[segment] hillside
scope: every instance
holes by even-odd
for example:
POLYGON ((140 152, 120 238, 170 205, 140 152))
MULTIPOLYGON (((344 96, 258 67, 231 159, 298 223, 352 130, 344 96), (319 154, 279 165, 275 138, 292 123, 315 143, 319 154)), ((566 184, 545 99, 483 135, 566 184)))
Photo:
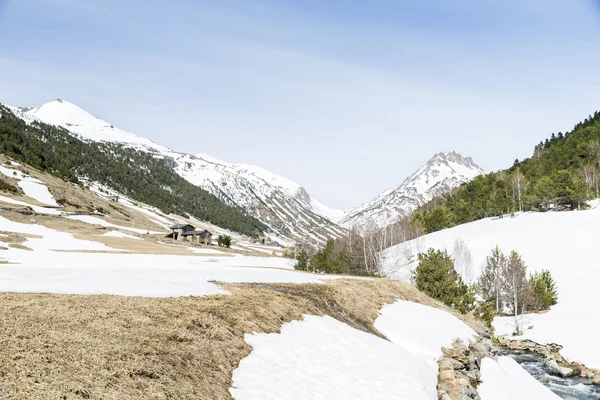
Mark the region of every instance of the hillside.
POLYGON ((37 122, 29 124, 18 118, 5 107, 0 106, 0 152, 41 170, 71 182, 97 182, 107 186, 134 199, 157 207, 166 213, 189 214, 198 218, 232 230, 250 235, 257 235, 266 229, 265 225, 238 208, 225 204, 215 196, 183 179, 159 160, 146 153, 130 148, 110 143, 95 143, 83 141, 69 134, 66 130, 37 122))
POLYGON ((462 186, 454 193, 437 199, 436 203, 442 206, 432 211, 444 216, 444 223, 435 224, 435 229, 429 229, 429 232, 491 216, 498 216, 519 211, 543 211, 581 208, 587 199, 599 196, 600 176, 600 114, 596 112, 574 127, 571 131, 565 133, 559 132, 534 147, 533 156, 522 161, 516 160, 510 168, 480 176, 462 186))
POLYGON ((344 231, 334 223, 341 216, 341 211, 330 209, 311 197, 305 189, 295 182, 255 166, 225 162, 203 154, 191 154, 174 151, 135 134, 118 129, 109 123, 95 117, 73 104, 63 100, 57 100, 32 109, 9 107, 14 113, 29 123, 39 121, 64 128, 80 139, 113 146, 117 145, 125 151, 137 150, 139 154, 145 154, 167 167, 187 181, 209 192, 231 207, 242 210, 262 223, 258 230, 268 227, 273 234, 292 243, 296 241, 322 243, 329 237, 337 237, 344 231))
POLYGON ((383 228, 410 214, 421 206, 434 198, 447 193, 483 173, 482 169, 476 165, 470 157, 464 157, 455 152, 435 154, 432 158, 424 163, 412 174, 408 177, 395 189, 388 189, 369 202, 358 206, 346 212, 340 221, 341 225, 348 228, 355 227, 363 228, 370 224, 375 228, 383 228))
MULTIPOLYGON (((521 254, 530 272, 546 269, 550 271, 558 285, 559 303, 544 314, 524 316, 523 326, 532 328, 526 330, 523 338, 530 338, 541 343, 557 343, 564 346, 563 355, 572 361, 577 361, 594 368, 600 367, 600 351, 597 345, 597 333, 600 329, 595 313, 600 297, 597 289, 600 284, 600 271, 597 267, 598 259, 595 241, 600 223, 600 207, 584 211, 536 213, 532 212, 519 214, 513 218, 488 218, 439 231, 386 249, 383 254, 383 267, 389 276, 404 280, 410 280, 410 271, 416 267, 416 255, 430 248, 445 249, 452 255, 457 241, 461 242, 469 251, 472 260, 469 267, 460 271, 466 281, 473 282, 481 273, 486 258, 497 244, 506 253, 514 249, 521 254)), ((512 318, 505 320, 497 317, 496 324, 500 333, 511 333, 514 328, 512 318)))

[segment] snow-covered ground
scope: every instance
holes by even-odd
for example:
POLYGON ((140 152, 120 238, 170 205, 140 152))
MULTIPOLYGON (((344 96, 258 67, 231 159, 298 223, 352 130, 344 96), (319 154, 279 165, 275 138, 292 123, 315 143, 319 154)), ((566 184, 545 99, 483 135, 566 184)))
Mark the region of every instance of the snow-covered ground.
POLYGON ((163 297, 225 293, 214 282, 240 283, 249 282, 282 283, 320 283, 324 280, 336 278, 293 271, 294 260, 270 257, 235 256, 227 257, 212 250, 213 256, 146 255, 121 253, 101 243, 77 239, 70 234, 50 229, 40 225, 19 223, 0 217, 0 230, 40 236, 28 239, 23 244, 34 251, 29 251, 10 248, 1 252, 0 257, 10 264, 0 264, 0 292, 40 292, 82 294, 106 294, 163 297), (104 253, 86 253, 81 251, 99 251, 104 253))
POLYGON ((435 399, 435 381, 429 380, 429 366, 410 352, 374 335, 355 329, 328 316, 322 317, 308 315, 301 321, 294 321, 284 325, 280 334, 246 334, 246 340, 253 348, 252 353, 240 362, 239 367, 233 372, 233 386, 230 391, 235 400, 302 399, 329 400, 336 399, 404 399, 408 400, 435 399))
POLYGON ((383 308, 374 326, 388 337, 389 341, 353 328, 330 317, 305 316, 303 321, 294 321, 283 326, 281 334, 248 334, 245 339, 253 348, 252 353, 240 363, 239 368, 234 371, 232 394, 235 399, 430 399, 437 399, 437 359, 441 354, 441 347, 450 345, 455 338, 468 339, 475 333, 461 321, 446 312, 430 307, 406 301, 399 301, 383 308))
MULTIPOLYGON (((440 231, 409 242, 402 243, 383 252, 383 266, 390 276, 407 280, 410 276, 410 271, 416 267, 416 254, 430 247, 452 251, 456 240, 462 241, 470 251, 473 259, 471 279, 479 275, 492 248, 498 245, 506 254, 514 249, 521 254, 530 272, 546 269, 550 270, 557 283, 560 302, 545 314, 526 316, 522 324, 526 331, 523 337, 542 343, 558 343, 564 346, 562 353, 568 360, 581 362, 589 367, 600 368, 600 347, 597 342, 600 329, 600 321, 597 317, 597 306, 600 302, 600 268, 598 268, 597 235, 600 224, 600 207, 593 210, 550 213, 524 213, 514 218, 486 219, 440 231)), ((511 333, 514 329, 511 318, 497 318, 495 324, 498 334, 511 333)))
POLYGON ((549 389, 541 384, 512 359, 508 357, 499 357, 497 361, 490 358, 483 358, 481 366, 481 379, 482 383, 477 387, 482 400, 559 400, 560 398, 549 389))

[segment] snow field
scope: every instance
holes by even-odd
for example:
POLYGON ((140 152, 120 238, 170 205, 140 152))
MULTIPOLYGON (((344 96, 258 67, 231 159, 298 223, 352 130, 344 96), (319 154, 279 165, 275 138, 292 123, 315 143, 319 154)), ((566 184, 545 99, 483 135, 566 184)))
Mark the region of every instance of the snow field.
MULTIPOLYGON (((261 282, 270 283, 320 283, 324 280, 337 278, 293 271, 293 260, 280 258, 243 256, 223 257, 216 254, 212 257, 162 255, 114 254, 116 250, 97 242, 76 239, 72 235, 47 228, 40 225, 19 223, 0 217, 0 230, 36 235, 41 238, 29 238, 23 244, 34 251, 15 249, 3 250, 2 255, 12 264, 0 264, 0 292, 42 292, 76 294, 106 294, 160 297, 219 294, 227 293, 213 282, 242 283, 261 282), (79 253, 57 252, 52 250, 73 251, 101 251, 110 253, 79 253)), ((112 236, 124 237, 122 233, 108 233, 112 236)))

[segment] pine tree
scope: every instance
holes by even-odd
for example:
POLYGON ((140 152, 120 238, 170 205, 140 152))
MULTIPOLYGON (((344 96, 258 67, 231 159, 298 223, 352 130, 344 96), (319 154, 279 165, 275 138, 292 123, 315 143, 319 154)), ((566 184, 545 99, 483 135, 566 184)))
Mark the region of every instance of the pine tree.
POLYGON ((307 251, 303 248, 301 248, 298 252, 296 256, 296 258, 297 264, 293 267, 297 270, 307 271, 309 268, 309 256, 307 251))
POLYGON ((463 281, 459 274, 455 271, 452 259, 446 251, 435 250, 431 248, 425 253, 420 253, 418 256, 419 263, 412 276, 413 281, 418 289, 433 298, 441 301, 445 304, 458 310, 463 313, 469 312, 472 308, 475 300, 473 292, 463 281))
POLYGON ((548 270, 542 270, 541 272, 532 274, 530 278, 530 284, 533 290, 534 306, 537 310, 546 310, 557 303, 558 299, 558 294, 555 283, 553 278, 548 270))

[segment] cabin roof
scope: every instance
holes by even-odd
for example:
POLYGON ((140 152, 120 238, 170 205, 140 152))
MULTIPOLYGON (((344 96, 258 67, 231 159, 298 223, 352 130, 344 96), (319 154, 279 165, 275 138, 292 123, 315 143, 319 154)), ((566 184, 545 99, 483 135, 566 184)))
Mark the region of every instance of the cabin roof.
POLYGON ((172 226, 168 229, 174 230, 175 229, 181 229, 185 227, 190 226, 192 227, 192 229, 194 228, 193 225, 189 224, 177 224, 172 226))

